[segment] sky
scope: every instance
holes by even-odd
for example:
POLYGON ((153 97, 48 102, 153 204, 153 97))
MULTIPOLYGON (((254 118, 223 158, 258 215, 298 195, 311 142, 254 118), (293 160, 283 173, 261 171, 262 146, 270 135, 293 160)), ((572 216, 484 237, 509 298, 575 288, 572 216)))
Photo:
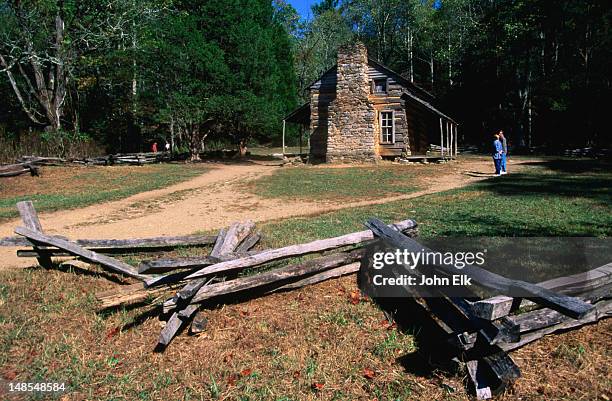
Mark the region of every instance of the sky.
POLYGON ((317 0, 287 0, 287 2, 293 6, 295 8, 302 18, 307 18, 312 16, 311 8, 311 4, 312 5, 318 2, 317 0))
MULTIPOLYGON (((319 0, 287 0, 287 2, 293 6, 304 20, 312 17, 312 13, 311 8, 312 5, 319 2, 319 0)), ((433 6, 435 9, 439 9, 442 4, 442 0, 436 0, 433 6)))

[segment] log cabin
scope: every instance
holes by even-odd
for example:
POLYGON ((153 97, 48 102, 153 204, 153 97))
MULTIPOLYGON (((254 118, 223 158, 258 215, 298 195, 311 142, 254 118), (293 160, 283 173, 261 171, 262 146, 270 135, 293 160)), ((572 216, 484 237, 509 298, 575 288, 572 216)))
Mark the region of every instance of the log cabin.
POLYGON ((375 161, 385 158, 403 157, 408 159, 451 158, 457 155, 457 122, 434 106, 434 96, 402 76, 369 57, 365 45, 358 42, 339 47, 337 64, 324 73, 320 78, 308 87, 309 101, 285 117, 282 123, 295 123, 310 128, 309 162, 354 162, 375 161))

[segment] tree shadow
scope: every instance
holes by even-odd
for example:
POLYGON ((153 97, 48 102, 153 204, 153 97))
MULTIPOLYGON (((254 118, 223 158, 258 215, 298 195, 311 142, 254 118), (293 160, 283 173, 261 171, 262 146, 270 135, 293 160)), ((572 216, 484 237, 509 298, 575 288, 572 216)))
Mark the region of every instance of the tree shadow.
POLYGON ((569 174, 557 174, 517 173, 482 181, 474 185, 478 189, 494 193, 498 195, 507 197, 512 196, 538 196, 551 195, 555 196, 587 198, 596 201, 605 206, 609 205, 612 198, 610 190, 612 186, 612 176, 594 175, 577 176, 569 174))
POLYGON ((606 173, 611 171, 611 161, 600 159, 551 159, 553 160, 535 161, 530 161, 521 163, 522 165, 544 167, 552 171, 564 173, 571 173, 575 174, 586 173, 606 173))

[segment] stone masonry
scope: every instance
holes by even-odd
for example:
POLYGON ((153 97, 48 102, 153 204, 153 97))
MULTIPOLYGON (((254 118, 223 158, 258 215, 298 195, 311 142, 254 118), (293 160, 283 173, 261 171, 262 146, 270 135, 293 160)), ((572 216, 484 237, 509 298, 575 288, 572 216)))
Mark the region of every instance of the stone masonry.
POLYGON ((327 162, 377 161, 374 127, 375 121, 375 110, 368 98, 370 90, 370 81, 368 77, 368 66, 367 49, 361 42, 340 47, 338 54, 336 93, 336 98, 329 104, 328 121, 328 132, 326 158, 327 162))

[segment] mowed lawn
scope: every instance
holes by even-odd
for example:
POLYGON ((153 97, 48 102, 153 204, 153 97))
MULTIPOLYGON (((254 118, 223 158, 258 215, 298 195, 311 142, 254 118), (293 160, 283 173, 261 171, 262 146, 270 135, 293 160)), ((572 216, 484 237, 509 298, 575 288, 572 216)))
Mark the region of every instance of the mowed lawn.
POLYGON ((121 199, 135 194, 165 187, 184 181, 206 172, 209 168, 203 165, 193 164, 155 164, 142 166, 105 166, 75 167, 45 166, 41 168, 41 177, 32 177, 25 175, 8 178, 3 178, 0 182, 0 221, 19 216, 14 203, 23 200, 32 200, 38 212, 44 212, 82 207, 105 201, 121 199))
MULTIPOLYGON (((206 313, 209 321, 205 334, 195 337, 180 335, 163 354, 152 353, 161 327, 154 304, 98 313, 93 293, 118 286, 100 275, 59 269, 47 271, 36 268, 20 271, 0 272, 0 382, 41 380, 66 382, 71 389, 65 400, 176 400, 180 399, 259 400, 469 400, 462 378, 429 369, 423 361, 429 344, 426 332, 417 319, 402 330, 388 324, 379 308, 367 298, 355 303, 355 277, 347 277, 294 291, 213 307, 206 313)), ((465 188, 403 201, 260 224, 266 238, 260 247, 287 245, 363 229, 363 222, 372 215, 389 222, 412 217, 421 225, 420 236, 451 235, 496 235, 609 236, 612 232, 610 198, 612 180, 609 165, 587 160, 556 160, 531 165, 522 173, 489 180, 465 188)), ((501 396, 502 400, 577 399, 604 399, 612 397, 612 352, 609 345, 610 319, 595 325, 562 335, 547 337, 512 354, 524 373, 511 393, 501 396)))
POLYGON ((435 235, 454 236, 610 236, 612 232, 612 169, 609 163, 589 160, 552 160, 546 161, 535 161, 527 165, 521 173, 492 178, 466 187, 411 199, 364 207, 347 209, 312 217, 299 218, 265 225, 270 238, 277 238, 275 245, 287 244, 337 235, 363 228, 363 222, 368 218, 374 216, 386 221, 395 221, 410 218, 419 222, 421 236, 430 237, 435 235))
POLYGON ((262 197, 308 200, 340 200, 373 199, 385 196, 404 194, 417 191, 420 187, 416 180, 417 174, 423 174, 423 170, 433 171, 433 166, 428 169, 424 167, 414 167, 387 164, 379 166, 366 166, 335 168, 315 167, 309 166, 305 167, 283 168, 272 175, 263 177, 250 183, 249 190, 262 197))

